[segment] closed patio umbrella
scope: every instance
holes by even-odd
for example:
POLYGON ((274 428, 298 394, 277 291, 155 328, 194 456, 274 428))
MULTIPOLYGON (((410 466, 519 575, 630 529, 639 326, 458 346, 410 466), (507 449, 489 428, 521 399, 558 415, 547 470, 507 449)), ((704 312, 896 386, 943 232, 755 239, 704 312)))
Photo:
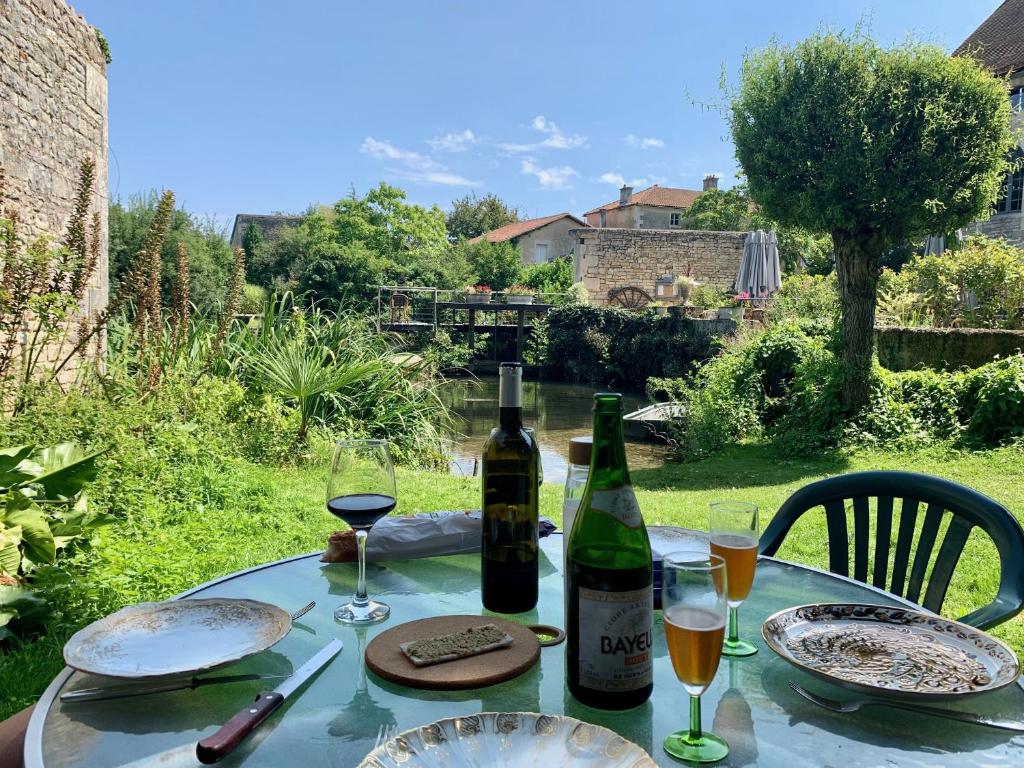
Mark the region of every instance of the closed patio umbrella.
POLYGON ((747 292, 753 297, 773 294, 781 285, 781 268, 778 249, 778 242, 775 232, 766 232, 759 230, 748 233, 744 245, 743 255, 734 288, 739 292, 747 292))

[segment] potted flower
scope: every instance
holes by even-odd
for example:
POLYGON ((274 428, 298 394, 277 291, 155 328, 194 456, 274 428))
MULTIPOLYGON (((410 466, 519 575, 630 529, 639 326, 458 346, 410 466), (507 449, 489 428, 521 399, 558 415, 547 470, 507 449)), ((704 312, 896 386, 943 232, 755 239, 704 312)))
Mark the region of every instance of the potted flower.
POLYGON ((476 284, 478 285, 467 286, 464 290, 464 298, 466 303, 479 304, 489 303, 491 299, 492 291, 491 287, 485 284, 476 284))
POLYGON ((511 304, 532 304, 535 298, 533 289, 528 286, 516 284, 509 287, 506 292, 506 303, 511 304))
POLYGON ((648 307, 654 309, 657 315, 662 316, 667 315, 668 311, 668 307, 664 303, 660 301, 655 301, 648 304, 648 307))
POLYGON ((750 299, 750 294, 744 291, 739 293, 734 296, 732 306, 718 308, 718 319, 731 319, 738 323, 743 320, 745 302, 750 299))

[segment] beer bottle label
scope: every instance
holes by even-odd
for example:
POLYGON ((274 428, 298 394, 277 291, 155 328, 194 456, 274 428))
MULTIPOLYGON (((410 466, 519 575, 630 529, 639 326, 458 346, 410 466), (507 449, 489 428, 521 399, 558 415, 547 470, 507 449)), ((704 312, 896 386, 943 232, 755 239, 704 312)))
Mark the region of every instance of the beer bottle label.
POLYGON ((634 530, 640 527, 643 521, 640 509, 631 485, 624 485, 617 488, 593 491, 591 498, 591 508, 614 517, 627 527, 634 530))
POLYGON ((653 587, 649 586, 638 590, 612 592, 579 588, 579 681, 582 686, 595 690, 611 692, 631 691, 645 687, 653 682, 652 634, 653 606, 653 587))

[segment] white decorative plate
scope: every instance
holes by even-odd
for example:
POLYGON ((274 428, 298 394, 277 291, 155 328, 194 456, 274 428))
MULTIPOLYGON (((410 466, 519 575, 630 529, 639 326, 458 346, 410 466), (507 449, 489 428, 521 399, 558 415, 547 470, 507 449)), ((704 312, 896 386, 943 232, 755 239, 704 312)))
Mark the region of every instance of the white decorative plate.
POLYGON ((279 607, 258 601, 242 599, 210 598, 206 599, 186 599, 129 606, 89 625, 73 635, 64 647, 64 661, 73 668, 94 674, 122 678, 153 678, 198 673, 231 663, 271 647, 286 635, 291 627, 290 615, 279 607))
POLYGON ((1009 685, 1018 678, 1019 664, 1012 651, 1002 642, 973 627, 935 615, 898 607, 854 604, 818 604, 794 607, 778 612, 765 620, 761 632, 770 648, 789 663, 829 682, 866 694, 884 697, 935 701, 985 693, 1009 685))
POLYGON ((643 749, 608 729, 565 716, 552 716, 533 713, 483 713, 464 717, 447 719, 406 731, 372 751, 360 764, 359 768, 505 768, 589 766, 596 768, 656 768, 656 764, 643 749))

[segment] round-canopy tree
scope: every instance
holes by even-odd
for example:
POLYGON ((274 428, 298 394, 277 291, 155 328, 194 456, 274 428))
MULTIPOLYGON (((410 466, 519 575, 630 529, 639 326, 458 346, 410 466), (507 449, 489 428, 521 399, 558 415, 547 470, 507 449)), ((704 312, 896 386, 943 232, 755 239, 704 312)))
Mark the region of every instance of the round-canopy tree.
POLYGON ((775 44, 744 57, 739 88, 732 94, 730 120, 737 156, 748 180, 750 195, 766 215, 778 222, 832 235, 841 297, 844 372, 843 399, 846 408, 856 409, 868 403, 879 258, 890 245, 934 233, 948 232, 984 215, 998 195, 1012 144, 1009 102, 1005 85, 969 58, 949 58, 939 47, 912 43, 887 51, 865 37, 823 34, 788 47, 775 44))

